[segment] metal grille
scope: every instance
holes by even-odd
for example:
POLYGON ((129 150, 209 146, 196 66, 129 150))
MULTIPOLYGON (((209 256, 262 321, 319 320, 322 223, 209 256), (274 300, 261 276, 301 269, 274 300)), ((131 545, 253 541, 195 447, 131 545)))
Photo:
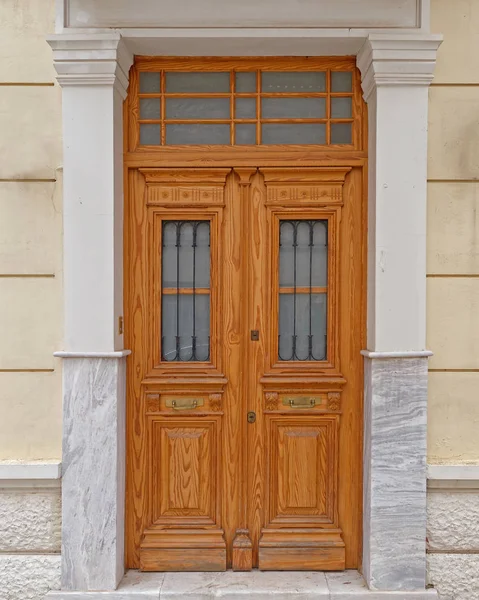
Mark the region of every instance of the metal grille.
POLYGON ((161 350, 162 360, 169 362, 208 362, 210 354, 210 221, 164 221, 162 229, 162 329, 161 350))
POLYGON ((327 357, 327 300, 328 224, 327 220, 281 220, 280 225, 279 244, 280 248, 279 275, 279 319, 278 356, 280 361, 324 361, 327 357))

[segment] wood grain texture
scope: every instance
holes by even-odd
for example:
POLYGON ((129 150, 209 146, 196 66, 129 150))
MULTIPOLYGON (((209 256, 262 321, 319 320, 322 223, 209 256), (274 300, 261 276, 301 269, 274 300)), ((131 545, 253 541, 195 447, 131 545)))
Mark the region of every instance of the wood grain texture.
MULTIPOLYGON (((329 569, 359 568, 361 555, 362 449, 362 349, 365 343, 366 173, 364 106, 360 97, 354 97, 361 127, 355 150, 290 147, 268 149, 165 147, 154 152, 138 149, 134 131, 129 127, 125 182, 125 344, 133 351, 127 366, 127 469, 126 566, 146 570, 170 570, 329 569), (211 357, 208 362, 165 364, 161 359, 161 224, 164 219, 209 219, 211 228, 211 357), (277 359, 278 311, 278 225, 280 219, 327 219, 329 223, 327 287, 316 290, 328 295, 328 355, 326 361, 286 362, 277 359), (315 407, 299 408, 283 403, 284 397, 317 397, 315 407), (170 403, 172 399, 202 399, 199 407, 177 412, 170 403), (247 423, 248 410, 256 413, 256 422, 247 423), (258 330, 259 341, 251 341, 250 330, 258 330)), ((291 67, 296 61, 261 59, 257 64, 269 64, 272 71, 291 67)), ((126 120, 136 119, 137 96, 131 93, 125 113, 126 120)), ((154 71, 157 59, 147 59, 141 64, 154 71)), ((184 59, 178 59, 178 70, 186 69, 184 59)))

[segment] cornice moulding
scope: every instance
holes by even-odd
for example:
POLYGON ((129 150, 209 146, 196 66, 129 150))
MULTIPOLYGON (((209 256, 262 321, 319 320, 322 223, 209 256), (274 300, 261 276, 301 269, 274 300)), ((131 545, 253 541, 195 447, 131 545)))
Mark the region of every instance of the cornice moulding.
POLYGON ((51 36, 47 39, 53 51, 54 65, 57 72, 57 80, 60 86, 113 86, 125 98, 127 93, 129 76, 129 70, 133 62, 133 56, 119 33, 103 33, 101 34, 58 34, 51 36))
POLYGON ((437 50, 442 42, 442 36, 434 34, 400 35, 370 34, 357 55, 357 63, 362 75, 362 86, 366 102, 371 94, 377 87, 388 86, 429 86, 433 79, 433 72, 435 67, 437 50))

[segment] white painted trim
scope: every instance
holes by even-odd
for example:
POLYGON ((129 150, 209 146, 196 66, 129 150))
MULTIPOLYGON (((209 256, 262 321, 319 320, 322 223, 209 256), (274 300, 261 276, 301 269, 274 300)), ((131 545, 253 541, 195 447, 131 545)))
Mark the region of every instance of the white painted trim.
POLYGON ((427 466, 428 489, 433 490, 479 491, 479 465, 437 465, 431 464, 427 466))
POLYGON ((432 356, 433 352, 428 350, 420 351, 385 351, 387 352, 376 351, 362 350, 361 353, 364 357, 371 359, 380 359, 403 358, 407 359, 422 358, 427 358, 432 356))
POLYGON ((131 350, 120 350, 122 351, 108 352, 78 352, 60 351, 54 352, 53 356, 60 358, 120 358, 125 357, 131 354, 131 350))
POLYGON ((31 488, 35 489, 42 488, 59 488, 61 481, 61 461, 33 461, 29 462, 17 461, 0 461, 0 489, 27 489, 31 488))

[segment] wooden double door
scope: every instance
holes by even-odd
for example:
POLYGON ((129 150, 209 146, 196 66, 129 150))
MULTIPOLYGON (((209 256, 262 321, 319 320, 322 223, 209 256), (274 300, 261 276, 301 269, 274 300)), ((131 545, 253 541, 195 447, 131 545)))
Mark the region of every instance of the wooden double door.
POLYGON ((363 177, 361 168, 341 166, 179 168, 143 168, 129 170, 126 222, 126 337, 133 354, 128 358, 127 427, 127 566, 148 571, 206 570, 336 570, 359 567, 361 527, 362 348, 364 344, 364 240, 363 177))

